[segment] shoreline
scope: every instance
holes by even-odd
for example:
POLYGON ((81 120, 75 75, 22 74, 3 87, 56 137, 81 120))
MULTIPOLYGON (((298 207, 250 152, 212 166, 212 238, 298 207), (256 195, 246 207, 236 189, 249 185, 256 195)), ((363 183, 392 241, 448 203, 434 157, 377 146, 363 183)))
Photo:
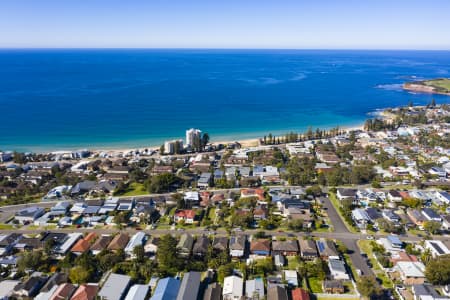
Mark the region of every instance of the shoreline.
MULTIPOLYGON (((138 150, 142 150, 146 149, 154 151, 159 151, 160 145, 152 145, 148 145, 134 146, 121 146, 113 147, 104 146, 106 147, 99 146, 95 146, 91 148, 87 147, 80 147, 68 149, 61 149, 34 151, 23 151, 26 152, 30 152, 39 154, 64 153, 68 153, 80 150, 84 150, 87 149, 93 153, 98 154, 103 152, 107 153, 111 155, 116 155, 120 153, 127 153, 132 152, 138 150)), ((240 138, 237 135, 236 139, 232 139, 227 137, 220 138, 219 136, 218 140, 213 140, 209 143, 213 145, 224 144, 229 144, 237 142, 241 144, 242 148, 254 147, 259 146, 259 141, 263 136, 258 137, 240 138)), ((343 130, 347 132, 364 129, 364 122, 353 125, 343 126, 338 126, 343 130)), ((288 132, 292 131, 290 129, 279 134, 281 136, 288 132)), ((328 130, 334 127, 324 127, 323 129, 328 130)), ((277 131, 273 132, 274 136, 278 136, 277 131)), ((248 133, 249 136, 254 134, 248 133)))

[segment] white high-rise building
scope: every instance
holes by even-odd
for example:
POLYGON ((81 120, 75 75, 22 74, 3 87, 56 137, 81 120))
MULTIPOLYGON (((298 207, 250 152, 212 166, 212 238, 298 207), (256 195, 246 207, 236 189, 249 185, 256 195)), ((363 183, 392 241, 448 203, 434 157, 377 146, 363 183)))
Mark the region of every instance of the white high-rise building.
POLYGON ((192 128, 186 131, 186 145, 187 147, 191 147, 194 145, 194 141, 197 139, 199 140, 201 137, 201 130, 192 128))
POLYGON ((164 144, 164 154, 173 154, 176 152, 177 142, 179 146, 178 151, 182 150, 183 148, 183 140, 179 140, 166 141, 164 144))

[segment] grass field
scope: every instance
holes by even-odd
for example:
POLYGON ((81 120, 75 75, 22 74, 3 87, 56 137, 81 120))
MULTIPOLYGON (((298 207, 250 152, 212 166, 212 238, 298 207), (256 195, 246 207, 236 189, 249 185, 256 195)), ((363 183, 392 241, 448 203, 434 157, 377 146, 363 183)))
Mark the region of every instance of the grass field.
POLYGON ((322 285, 322 281, 317 278, 313 277, 309 278, 308 279, 308 284, 312 293, 321 293, 323 292, 322 285))
POLYGON ((423 81, 424 84, 430 86, 432 86, 438 88, 444 89, 448 91, 450 91, 450 79, 445 78, 441 78, 439 79, 429 80, 423 81))
POLYGON ((120 196, 136 196, 148 194, 148 192, 145 188, 143 184, 134 182, 128 186, 127 191, 123 194, 120 196))

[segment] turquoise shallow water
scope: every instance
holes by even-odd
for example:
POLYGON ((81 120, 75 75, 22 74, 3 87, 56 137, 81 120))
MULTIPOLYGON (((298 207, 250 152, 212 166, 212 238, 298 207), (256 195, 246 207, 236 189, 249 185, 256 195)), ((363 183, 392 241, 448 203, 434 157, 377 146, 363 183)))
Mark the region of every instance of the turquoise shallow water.
POLYGON ((450 97, 437 95, 413 94, 401 90, 401 82, 423 78, 450 77, 450 52, 422 51, 242 50, 122 50, 0 50, 0 150, 42 151, 63 149, 128 147, 160 145, 165 139, 183 137, 187 128, 196 127, 210 133, 212 140, 234 139, 259 137, 270 132, 279 134, 292 130, 303 131, 309 126, 318 127, 349 126, 362 123, 369 113, 380 108, 407 104, 411 100, 417 104, 426 104, 433 96, 438 103, 448 102, 450 97))

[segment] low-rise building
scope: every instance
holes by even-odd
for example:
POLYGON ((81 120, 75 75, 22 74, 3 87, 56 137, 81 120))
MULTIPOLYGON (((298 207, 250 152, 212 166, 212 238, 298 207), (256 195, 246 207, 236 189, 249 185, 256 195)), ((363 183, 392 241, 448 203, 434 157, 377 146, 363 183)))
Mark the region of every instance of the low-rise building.
POLYGON ((224 278, 223 293, 222 292, 223 298, 223 300, 241 300, 243 295, 243 279, 237 276, 233 275, 234 276, 229 276, 224 278))
POLYGON ((126 275, 111 273, 106 280, 98 294, 101 299, 114 300, 122 300, 126 294, 131 282, 131 278, 126 275))

